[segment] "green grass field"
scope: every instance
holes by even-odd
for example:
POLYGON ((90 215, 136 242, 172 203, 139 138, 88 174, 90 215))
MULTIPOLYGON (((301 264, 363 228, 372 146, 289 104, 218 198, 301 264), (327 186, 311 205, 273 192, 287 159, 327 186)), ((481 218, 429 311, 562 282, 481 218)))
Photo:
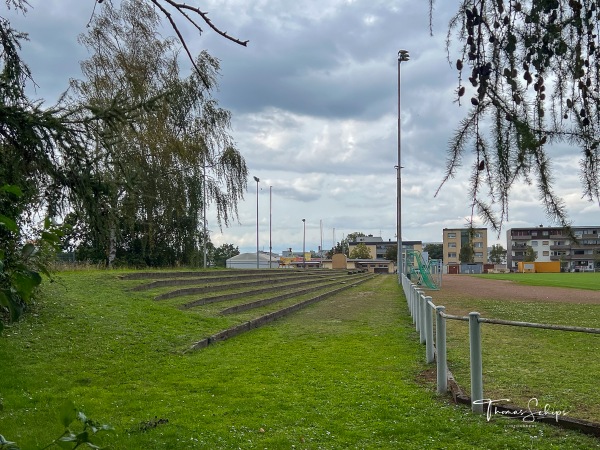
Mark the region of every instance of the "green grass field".
POLYGON ((595 290, 600 290, 600 272, 593 273, 591 272, 583 273, 521 273, 499 274, 491 274, 477 275, 478 277, 494 279, 510 280, 527 285, 542 286, 547 286, 582 289, 595 290))
MULTIPOLYGON (((600 423, 600 395, 592 374, 600 373, 600 362, 593 356, 600 351, 600 335, 516 327, 483 323, 481 327, 482 333, 484 396, 495 399, 508 398, 515 404, 524 405, 533 397, 556 408, 570 411, 568 416, 600 423)), ((597 290, 600 277, 599 273, 560 273, 556 274, 511 274, 475 275, 481 282, 481 294, 477 299, 470 295, 461 296, 459 292, 436 302, 436 293, 432 291, 433 303, 446 306, 446 313, 464 316, 471 311, 479 312, 481 317, 517 321, 596 328, 600 328, 600 303, 547 301, 542 297, 538 300, 519 300, 507 294, 506 298, 490 297, 485 287, 485 280, 504 279, 531 285, 570 288, 584 288, 597 290)), ((447 325, 449 367, 466 394, 470 394, 470 383, 469 330, 466 322, 448 320, 447 325)))
MULTIPOLYGON (((541 448, 584 449, 600 447, 600 440, 537 423, 526 427, 519 421, 473 415, 467 407, 450 404, 447 398, 438 398, 432 385, 419 381, 424 370, 424 347, 419 344, 404 299, 394 277, 382 276, 269 325, 191 354, 182 352, 194 341, 230 325, 232 318, 179 310, 169 301, 154 302, 150 293, 129 291, 137 282, 116 280, 117 273, 92 271, 60 274, 58 282, 46 285, 34 311, 21 322, 7 328, 0 337, 0 432, 6 439, 18 442, 22 449, 42 449, 64 430, 57 419, 59 407, 67 398, 94 420, 112 425, 116 430, 99 438, 98 444, 114 449, 343 449, 444 449, 522 449, 541 448)), ((547 365, 545 369, 531 367, 532 371, 546 370, 547 378, 556 378, 555 366, 547 365)))

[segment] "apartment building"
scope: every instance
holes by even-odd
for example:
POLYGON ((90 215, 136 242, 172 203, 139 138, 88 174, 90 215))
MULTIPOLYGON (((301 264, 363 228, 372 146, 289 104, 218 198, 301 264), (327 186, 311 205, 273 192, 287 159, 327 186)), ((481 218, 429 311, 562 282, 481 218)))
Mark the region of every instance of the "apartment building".
POLYGON ((536 255, 536 260, 541 262, 556 261, 561 261, 561 271, 587 271, 600 270, 600 225, 597 226, 582 226, 572 227, 573 236, 565 229, 561 227, 537 227, 515 228, 507 230, 507 267, 514 270, 520 261, 524 261, 527 247, 532 247, 536 255))
POLYGON ((443 259, 445 265, 457 265, 461 262, 459 258, 460 252, 462 247, 471 243, 474 251, 474 262, 483 264, 488 262, 487 228, 456 228, 452 229, 448 228, 443 228, 443 259))

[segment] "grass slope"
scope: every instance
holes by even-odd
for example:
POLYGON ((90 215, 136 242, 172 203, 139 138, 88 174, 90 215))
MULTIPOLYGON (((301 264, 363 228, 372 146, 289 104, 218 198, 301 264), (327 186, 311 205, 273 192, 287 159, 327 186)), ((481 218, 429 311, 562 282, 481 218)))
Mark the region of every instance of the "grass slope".
POLYGON ((155 302, 148 293, 126 291, 137 283, 117 280, 114 272, 63 273, 60 282, 47 286, 34 315, 9 328, 0 338, 0 396, 4 408, 0 412, 0 434, 19 443, 22 449, 40 449, 62 432, 56 412, 65 399, 72 399, 90 418, 113 425, 116 431, 100 441, 114 449, 291 449, 338 449, 342 448, 391 449, 469 449, 592 448, 600 443, 596 439, 538 424, 527 428, 521 422, 493 418, 490 422, 462 407, 450 405, 415 381, 424 367, 424 348, 419 343, 395 278, 383 276, 268 326, 194 353, 181 354, 191 342, 228 326, 234 319, 183 312, 167 302, 155 302), (142 432, 139 425, 158 418, 169 421, 142 432))

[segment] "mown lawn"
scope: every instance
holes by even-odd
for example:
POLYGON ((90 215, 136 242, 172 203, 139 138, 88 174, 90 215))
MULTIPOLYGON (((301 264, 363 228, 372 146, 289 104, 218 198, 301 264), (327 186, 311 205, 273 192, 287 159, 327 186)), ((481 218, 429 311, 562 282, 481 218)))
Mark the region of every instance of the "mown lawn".
POLYGON ((91 418, 116 428, 97 442, 115 449, 281 449, 361 449, 484 448, 488 449, 583 448, 600 447, 600 440, 539 424, 527 427, 519 421, 473 415, 468 409, 438 398, 431 386, 416 381, 425 369, 423 347, 419 344, 396 278, 383 276, 310 307, 290 317, 197 352, 183 352, 194 342, 229 325, 232 318, 181 311, 168 302, 155 302, 149 293, 127 291, 137 282, 117 280, 115 272, 62 273, 58 283, 48 284, 33 313, 0 335, 0 434, 19 443, 22 449, 40 449, 63 432, 56 413, 67 398, 91 418))
MULTIPOLYGON (((600 350, 600 335, 482 323, 481 328, 482 338, 484 397, 496 399, 510 399, 512 404, 526 406, 531 399, 537 399, 543 407, 546 403, 556 410, 568 411, 568 416, 600 423, 600 395, 594 374, 600 373, 600 361, 594 357, 600 350)), ((430 292, 435 304, 444 305, 448 314, 466 316, 471 311, 478 311, 482 318, 579 327, 600 328, 600 303, 589 303, 547 301, 543 296, 538 300, 516 300, 508 291, 504 299, 501 293, 490 294, 485 285, 487 279, 529 279, 541 285, 568 286, 580 287, 576 280, 588 281, 599 278, 600 274, 521 274, 480 276, 480 296, 475 299, 471 293, 463 296, 458 288, 450 295, 443 296, 444 300, 436 300, 436 292, 430 292)), ((449 367, 466 394, 470 395, 470 374, 469 329, 467 321, 447 320, 448 355, 449 367)))
POLYGON ((478 277, 485 278, 505 280, 510 280, 527 285, 585 289, 592 290, 600 290, 600 272, 586 272, 582 273, 521 273, 499 274, 491 274, 473 275, 478 277))

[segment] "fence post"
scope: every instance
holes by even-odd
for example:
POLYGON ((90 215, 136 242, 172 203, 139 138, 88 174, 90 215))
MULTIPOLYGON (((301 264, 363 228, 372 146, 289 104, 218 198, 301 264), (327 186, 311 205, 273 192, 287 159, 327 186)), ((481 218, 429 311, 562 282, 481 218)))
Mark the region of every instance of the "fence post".
POLYGON ((410 287, 410 314, 414 324, 417 319, 417 314, 415 311, 415 302, 416 302, 415 298, 417 298, 417 287, 413 284, 411 282, 410 287))
POLYGON ((425 300, 425 322, 426 354, 426 362, 431 364, 434 360, 434 353, 433 330, 433 326, 432 315, 433 309, 429 302, 430 302, 432 297, 428 296, 424 298, 425 300))
POLYGON ((415 293, 414 291, 414 287, 411 282, 408 289, 409 293, 408 299, 409 303, 409 308, 411 316, 414 324, 414 297, 415 293))
POLYGON ((483 405, 482 401, 477 404, 473 403, 477 400, 483 400, 482 360, 481 335, 481 326, 479 320, 480 314, 477 312, 470 312, 469 317, 470 353, 471 371, 471 393, 472 411, 476 413, 483 413, 483 405))
POLYGON ((421 289, 417 288, 415 288, 415 294, 414 309, 415 313, 414 318, 415 328, 417 332, 419 332, 421 323, 420 322, 420 303, 421 289))
POLYGON ((426 343, 426 297, 422 292, 419 298, 419 306, 420 328, 420 343, 422 344, 426 343))
POLYGON ((442 315, 445 310, 445 306, 436 306, 436 340, 437 362, 437 393, 441 395, 446 394, 447 390, 447 365, 446 342, 446 320, 442 315))

